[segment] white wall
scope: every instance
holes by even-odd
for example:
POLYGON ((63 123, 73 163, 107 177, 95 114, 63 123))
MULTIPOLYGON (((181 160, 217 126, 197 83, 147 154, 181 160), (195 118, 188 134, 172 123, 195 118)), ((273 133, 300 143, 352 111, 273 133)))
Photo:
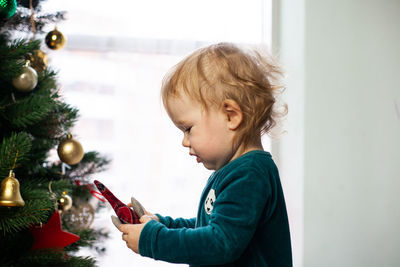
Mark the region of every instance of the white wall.
POLYGON ((295 210, 288 210, 294 219, 291 223, 293 239, 295 266, 343 266, 400 266, 400 79, 400 0, 333 0, 329 1, 315 0, 281 0, 279 6, 279 46, 282 60, 287 67, 288 77, 286 96, 289 105, 288 132, 278 145, 279 164, 287 195, 294 194, 296 199, 304 204, 294 203, 295 210), (298 216, 302 212, 304 216, 304 228, 298 216))

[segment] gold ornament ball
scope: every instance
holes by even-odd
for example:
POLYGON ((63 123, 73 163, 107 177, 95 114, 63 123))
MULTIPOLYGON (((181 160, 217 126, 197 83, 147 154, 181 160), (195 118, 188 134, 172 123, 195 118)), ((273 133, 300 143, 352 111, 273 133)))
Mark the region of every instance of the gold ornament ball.
POLYGON ((46 35, 45 40, 46 45, 51 49, 56 50, 61 49, 65 44, 66 40, 63 34, 55 28, 53 31, 51 31, 46 35))
POLYGON ((81 144, 77 141, 73 139, 71 134, 68 134, 67 138, 61 141, 59 145, 57 150, 60 160, 69 165, 73 165, 79 163, 82 159, 84 155, 84 152, 81 144))
POLYGON ((33 90, 36 86, 38 81, 38 76, 36 70, 29 66, 25 66, 24 65, 22 74, 18 75, 18 76, 13 78, 12 81, 13 86, 19 91, 22 92, 29 92, 33 90))
POLYGON ((27 58, 30 62, 31 67, 34 68, 37 72, 41 72, 47 68, 48 64, 48 55, 40 50, 34 50, 31 55, 30 53, 27 58))
POLYGON ((64 191, 62 195, 57 202, 58 204, 58 210, 65 211, 71 209, 72 205, 72 198, 65 192, 64 191))

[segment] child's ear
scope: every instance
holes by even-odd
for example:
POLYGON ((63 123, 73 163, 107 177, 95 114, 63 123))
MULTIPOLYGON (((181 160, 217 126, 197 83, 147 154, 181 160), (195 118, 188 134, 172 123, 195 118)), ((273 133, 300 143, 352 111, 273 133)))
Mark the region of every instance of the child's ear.
POLYGON ((228 128, 231 130, 235 130, 239 127, 241 123, 243 118, 243 114, 240 107, 237 103, 237 102, 231 99, 225 99, 223 103, 223 110, 225 113, 227 117, 228 128))

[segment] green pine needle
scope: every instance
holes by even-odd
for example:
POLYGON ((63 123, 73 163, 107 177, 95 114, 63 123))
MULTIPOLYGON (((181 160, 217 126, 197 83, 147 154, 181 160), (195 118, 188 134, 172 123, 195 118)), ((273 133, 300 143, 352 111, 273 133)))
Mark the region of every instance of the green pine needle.
POLYGON ((23 132, 17 133, 11 133, 11 136, 7 138, 3 138, 2 142, 0 145, 0 174, 3 178, 7 176, 10 170, 16 167, 26 159, 31 149, 31 137, 27 133, 23 132))
POLYGON ((54 108, 54 103, 49 97, 45 96, 36 95, 32 94, 31 96, 21 99, 14 104, 9 106, 7 110, 8 119, 12 126, 19 128, 24 128, 35 124, 46 116, 54 108))

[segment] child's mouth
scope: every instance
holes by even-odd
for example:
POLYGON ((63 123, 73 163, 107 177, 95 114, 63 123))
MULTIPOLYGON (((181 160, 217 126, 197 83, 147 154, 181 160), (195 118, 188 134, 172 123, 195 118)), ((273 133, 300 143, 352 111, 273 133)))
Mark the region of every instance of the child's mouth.
POLYGON ((189 153, 191 157, 192 156, 195 156, 196 158, 196 160, 199 164, 201 161, 201 160, 197 155, 193 153, 189 153))

